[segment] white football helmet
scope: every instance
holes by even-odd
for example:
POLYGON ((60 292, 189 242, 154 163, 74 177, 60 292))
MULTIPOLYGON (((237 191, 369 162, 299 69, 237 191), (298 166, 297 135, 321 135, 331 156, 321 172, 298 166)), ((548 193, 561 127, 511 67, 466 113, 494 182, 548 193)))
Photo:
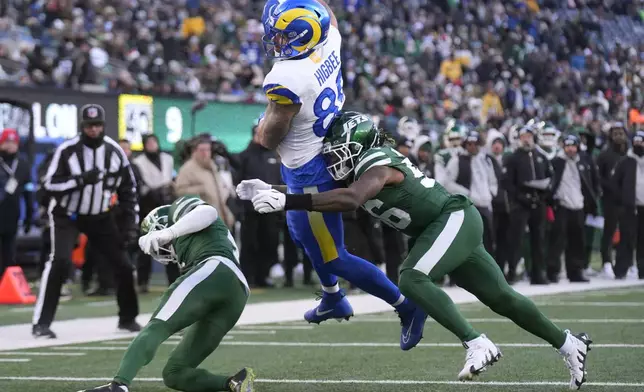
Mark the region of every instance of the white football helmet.
MULTIPOLYGON (((168 220, 170 205, 163 205, 152 210, 144 219, 141 224, 141 234, 146 235, 151 232, 162 230, 168 227, 169 222, 168 220)), ((157 252, 154 251, 150 256, 160 263, 166 265, 173 262, 177 262, 177 256, 171 242, 167 244, 164 246, 160 246, 157 252)))

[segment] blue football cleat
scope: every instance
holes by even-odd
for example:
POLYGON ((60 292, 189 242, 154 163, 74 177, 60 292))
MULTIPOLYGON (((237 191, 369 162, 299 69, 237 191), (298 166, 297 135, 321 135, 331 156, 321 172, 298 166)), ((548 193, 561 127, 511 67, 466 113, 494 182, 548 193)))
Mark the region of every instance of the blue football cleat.
POLYGON ((329 293, 323 292, 320 298, 321 298, 321 302, 317 307, 306 312, 304 316, 305 320, 310 323, 314 323, 318 324, 329 319, 336 319, 340 321, 343 319, 347 320, 354 315, 352 307, 346 298, 343 290, 341 290, 337 293, 329 293))
POLYGON ((410 310, 405 312, 397 312, 401 321, 402 330, 401 334, 400 345, 401 349, 405 351, 412 349, 419 343, 423 336, 424 325, 428 315, 419 307, 415 307, 410 310))

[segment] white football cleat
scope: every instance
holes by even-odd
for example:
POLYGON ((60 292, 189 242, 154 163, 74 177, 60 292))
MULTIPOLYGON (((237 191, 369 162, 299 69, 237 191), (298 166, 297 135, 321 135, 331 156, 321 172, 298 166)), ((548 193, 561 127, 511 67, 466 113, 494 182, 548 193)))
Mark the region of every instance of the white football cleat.
POLYGON ((566 341, 559 351, 562 356, 567 368, 569 369, 571 378, 569 388, 572 390, 578 390, 586 380, 587 375, 586 366, 587 353, 591 350, 590 345, 592 342, 586 333, 581 333, 577 335, 573 335, 569 330, 566 330, 566 341))
POLYGON ((492 365, 502 357, 502 353, 496 345, 483 334, 477 338, 467 342, 464 342, 463 345, 466 349, 466 361, 464 366, 457 378, 462 381, 471 380, 486 369, 488 365, 492 365))
POLYGON ((639 275, 638 267, 636 265, 632 265, 628 270, 627 274, 627 278, 632 279, 638 279, 639 275))
POLYGON ((605 279, 614 280, 615 276, 612 263, 604 263, 602 269, 600 273, 600 276, 605 279))

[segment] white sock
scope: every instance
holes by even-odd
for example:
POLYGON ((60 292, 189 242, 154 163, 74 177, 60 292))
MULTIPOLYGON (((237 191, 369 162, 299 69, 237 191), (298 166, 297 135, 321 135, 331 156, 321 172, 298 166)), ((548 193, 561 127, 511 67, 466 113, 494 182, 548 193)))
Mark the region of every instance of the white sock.
POLYGON ((323 291, 329 294, 339 293, 338 292, 340 291, 339 285, 336 283, 335 285, 330 287, 322 286, 321 286, 323 291))
POLYGON ((400 294, 400 296, 396 302, 392 304, 390 304, 394 307, 396 307, 400 305, 405 301, 406 297, 404 295, 400 294))
POLYGON ((574 339, 573 341, 572 336, 570 333, 566 332, 566 339, 563 345, 558 349, 561 354, 565 354, 570 352, 574 350, 575 344, 574 339))

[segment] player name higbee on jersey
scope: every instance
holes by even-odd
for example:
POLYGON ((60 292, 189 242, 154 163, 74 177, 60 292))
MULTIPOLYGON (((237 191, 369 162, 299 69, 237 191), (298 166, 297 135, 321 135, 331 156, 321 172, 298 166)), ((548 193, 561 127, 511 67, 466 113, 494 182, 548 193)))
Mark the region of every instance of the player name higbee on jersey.
POLYGON ((327 59, 323 61, 319 67, 314 74, 319 86, 322 87, 329 77, 333 75, 337 69, 341 66, 340 60, 334 49, 327 59))

